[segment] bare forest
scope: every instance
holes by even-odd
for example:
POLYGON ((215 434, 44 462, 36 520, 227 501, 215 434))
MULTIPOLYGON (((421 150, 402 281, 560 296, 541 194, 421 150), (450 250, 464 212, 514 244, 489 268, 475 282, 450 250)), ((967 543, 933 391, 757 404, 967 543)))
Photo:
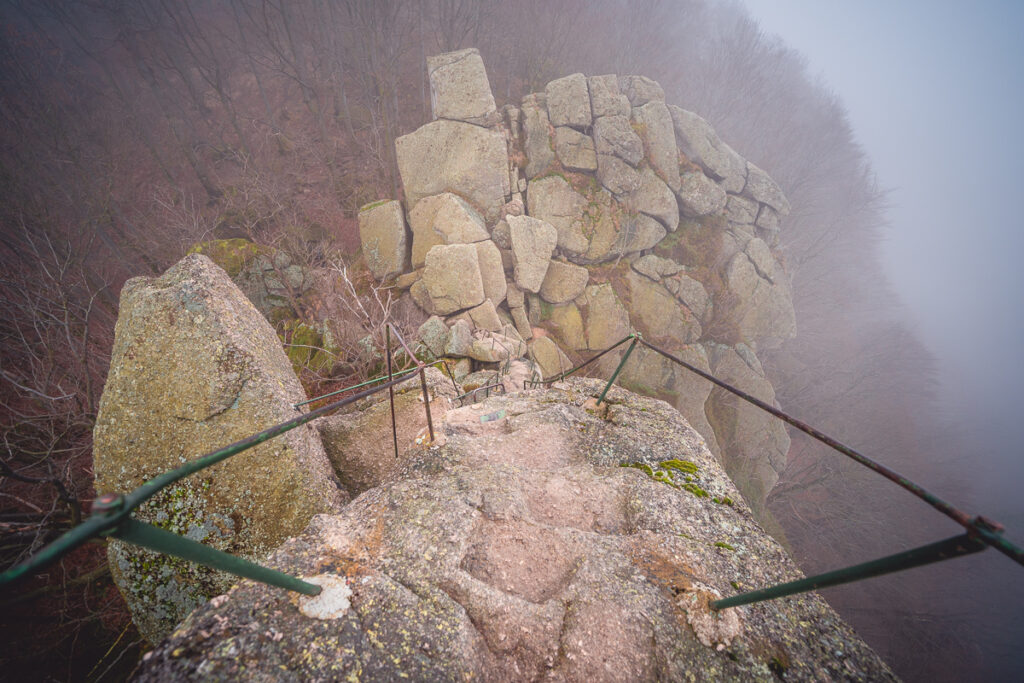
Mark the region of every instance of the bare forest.
MULTIPOLYGON (((799 336, 768 356, 766 365, 782 408, 962 502, 963 484, 943 479, 941 463, 950 446, 927 416, 934 397, 933 360, 907 323, 877 259, 886 203, 837 97, 812 80, 800 55, 766 36, 738 4, 708 0, 594 0, 483 2, 472 0, 6 0, 0 4, 0 432, 0 562, 5 568, 23 559, 87 516, 92 497, 91 434, 109 360, 121 286, 130 276, 159 274, 199 241, 239 236, 284 249, 311 264, 348 270, 358 259, 357 209, 367 202, 400 195, 393 141, 431 118, 425 56, 465 47, 480 48, 499 108, 565 74, 644 74, 662 83, 668 100, 706 117, 723 139, 777 179, 794 207, 780 234, 787 268, 792 278, 799 336)), ((136 632, 106 568, 103 546, 99 542, 79 550, 3 601, 1 662, 12 679, 111 680, 126 677, 148 647, 136 632)), ((804 571, 821 571, 934 540, 951 531, 936 514, 810 441, 794 435, 787 470, 768 501, 804 571)), ((970 671, 980 656, 964 606, 942 591, 935 573, 915 573, 826 593, 827 598, 899 673, 923 678, 956 665, 970 671)), ((339 322, 353 340, 373 332, 391 310, 386 291, 361 303, 353 290, 339 322)), ((366 369, 341 361, 321 376, 303 378, 308 387, 348 381, 366 369)), ((296 299, 296 316, 310 315, 296 299)))

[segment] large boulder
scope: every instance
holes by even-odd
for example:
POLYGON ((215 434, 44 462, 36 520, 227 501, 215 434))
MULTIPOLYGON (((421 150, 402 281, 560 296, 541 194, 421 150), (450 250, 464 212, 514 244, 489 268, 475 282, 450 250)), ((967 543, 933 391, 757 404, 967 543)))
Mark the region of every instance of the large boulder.
POLYGON ((791 210, 790 204, 777 183, 764 171, 752 163, 747 161, 748 176, 743 194, 771 207, 779 214, 784 216, 789 214, 791 210))
MULTIPOLYGON (((134 278, 123 285, 110 369, 100 403, 94 434, 93 462, 96 493, 127 493, 153 477, 299 414, 293 404, 306 398, 273 329, 222 270, 203 255, 189 255, 158 278, 134 278)), ((348 498, 342 493, 314 428, 305 425, 172 485, 136 511, 136 518, 233 554, 257 560, 305 527, 314 514, 336 511, 348 498)), ((156 643, 193 609, 226 589, 237 579, 201 566, 116 541, 107 546, 111 571, 142 635, 156 643)))
MULTIPOLYGON (((412 456, 402 478, 376 487, 335 515, 318 517, 302 535, 282 547, 272 560, 274 566, 328 585, 323 595, 312 600, 248 581, 199 609, 141 663, 136 675, 140 682, 176 680, 376 680, 459 681, 556 680, 572 681, 737 680, 896 680, 888 668, 818 595, 811 593, 716 613, 707 607, 710 599, 803 576, 783 548, 764 532, 694 430, 667 404, 613 388, 607 421, 580 406, 602 388, 600 381, 569 379, 558 392, 535 391, 495 397, 450 412, 435 423, 446 444, 412 456)), ((383 458, 390 435, 388 427, 378 432, 383 458)))
POLYGON ((644 168, 640 173, 640 182, 638 188, 620 199, 629 210, 642 212, 658 220, 668 232, 674 232, 679 224, 679 208, 677 200, 671 189, 649 168, 644 168))
POLYGON ((632 120, 638 127, 644 141, 648 162, 662 180, 674 191, 678 191, 680 186, 679 158, 675 138, 674 127, 670 113, 664 102, 653 100, 641 106, 634 105, 632 112, 632 120))
POLYGON ((591 109, 595 127, 597 123, 597 118, 609 116, 621 116, 628 117, 630 113, 630 104, 628 98, 619 91, 618 79, 615 74, 592 76, 587 79, 591 103, 591 109))
POLYGON ((697 171, 682 174, 680 186, 678 190, 679 205, 683 213, 692 217, 697 217, 716 214, 722 211, 726 206, 728 198, 727 193, 717 184, 702 173, 697 171))
POLYGON ((788 277, 772 256, 766 244, 760 238, 751 238, 744 249, 733 256, 725 271, 725 283, 737 299, 731 314, 743 339, 757 342, 760 348, 773 348, 796 335, 795 314, 788 277))
POLYGON ((548 82, 545 90, 548 115, 553 126, 570 126, 582 129, 590 126, 592 121, 590 99, 586 77, 581 72, 548 82))
POLYGON ((686 344, 694 342, 701 337, 701 326, 695 314, 679 303, 675 296, 662 284, 630 270, 624 278, 628 293, 630 319, 646 338, 659 345, 666 346, 675 343, 682 343, 686 344))
POLYGON ((509 216, 507 220, 510 231, 514 269, 515 284, 519 289, 530 292, 538 292, 544 280, 558 237, 556 229, 549 222, 530 216, 509 216))
POLYGON ((500 251, 493 241, 489 240, 474 243, 477 252, 482 284, 485 298, 490 300, 497 306, 505 299, 508 287, 500 251))
POLYGON ((613 197, 605 189, 587 186, 584 195, 574 189, 563 176, 555 174, 536 179, 529 183, 527 196, 528 214, 550 223, 557 231, 557 245, 570 259, 579 263, 593 263, 609 259, 622 252, 613 251, 619 240, 620 227, 615 223, 621 212, 613 197))
POLYGON ((639 107, 653 101, 658 102, 664 102, 665 96, 663 88, 655 81, 644 76, 636 75, 619 76, 619 90, 626 96, 632 107, 639 107))
POLYGON ((579 301, 581 315, 584 322, 584 332, 588 349, 592 351, 602 351, 617 343, 632 332, 628 312, 610 283, 587 286, 579 301))
POLYGON ((446 192, 452 192, 468 200, 483 214, 488 222, 496 221, 500 216, 501 209, 511 192, 506 138, 498 129, 488 129, 464 122, 439 119, 423 126, 410 134, 397 138, 395 145, 398 165, 405 193, 406 206, 410 209, 422 198, 446 192))
POLYGON ((480 214, 462 198, 454 194, 446 192, 419 200, 409 213, 409 222, 413 236, 412 245, 412 268, 419 268, 423 266, 427 252, 434 246, 440 244, 456 244, 480 242, 489 238, 484 221, 480 214))
POLYGON ((616 115, 602 117, 595 120, 593 128, 593 135, 596 153, 616 156, 633 166, 637 166, 644 157, 643 142, 631 126, 628 116, 616 115))
POLYGON ((572 301, 583 293, 589 278, 589 272, 586 268, 569 263, 552 260, 549 265, 539 292, 540 296, 549 303, 560 304, 572 301))
POLYGON ((723 190, 734 194, 742 191, 746 182, 747 172, 746 161, 719 138, 710 124, 695 113, 670 105, 669 109, 674 125, 678 147, 690 161, 697 164, 720 184, 723 190))
POLYGON ((358 221, 363 258, 376 279, 382 280, 402 273, 407 264, 407 244, 404 214, 400 203, 396 200, 387 200, 366 205, 359 210, 358 221))
POLYGON ((529 342, 529 357, 539 366, 542 376, 546 379, 555 377, 571 369, 575 366, 557 343, 547 336, 541 336, 529 342))
POLYGON ((534 93, 523 98, 521 110, 523 134, 522 138, 523 152, 528 160, 523 170, 529 180, 549 169, 555 159, 555 155, 551 137, 551 127, 546 108, 546 99, 543 93, 534 93))
POLYGON ((567 126, 560 126, 555 129, 554 142, 556 154, 561 164, 567 169, 583 171, 593 171, 597 169, 597 162, 593 138, 567 126))
MULTIPOLYGON (((723 466, 757 516, 764 519, 771 519, 765 501, 784 468, 790 444, 790 439, 783 422, 722 388, 716 386, 712 390, 704 407, 709 422, 714 429, 720 450, 723 466)), ((731 347, 714 344, 708 348, 711 375, 769 404, 776 405, 775 393, 759 361, 751 349, 743 344, 731 347)))
POLYGON ((435 245, 426 255, 422 281, 430 298, 432 312, 441 315, 445 315, 478 305, 484 301, 484 292, 477 249, 473 244, 435 245))
POLYGON ((497 111, 483 62, 476 47, 427 57, 427 67, 431 90, 431 102, 434 119, 451 119, 481 125, 491 125, 497 121, 497 111))

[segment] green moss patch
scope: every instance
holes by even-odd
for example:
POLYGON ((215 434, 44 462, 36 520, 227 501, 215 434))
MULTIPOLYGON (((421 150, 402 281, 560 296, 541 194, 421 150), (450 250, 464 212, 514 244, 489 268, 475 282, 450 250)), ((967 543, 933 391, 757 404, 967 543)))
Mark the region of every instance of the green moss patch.
POLYGON ((236 278, 248 264, 259 255, 273 256, 275 249, 271 247, 257 244, 243 238, 232 238, 199 243, 193 246, 188 250, 188 254, 204 254, 228 273, 229 277, 236 278))

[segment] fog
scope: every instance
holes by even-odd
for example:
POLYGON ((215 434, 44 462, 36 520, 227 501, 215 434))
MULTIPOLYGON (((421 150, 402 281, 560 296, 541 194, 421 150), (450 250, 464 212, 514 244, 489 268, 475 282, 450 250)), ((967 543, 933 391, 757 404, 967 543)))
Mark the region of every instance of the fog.
MULTIPOLYGON (((91 497, 91 430, 110 358, 119 289, 128 277, 161 273, 199 241, 239 237, 282 248, 318 267, 328 251, 354 264, 359 206, 400 192, 393 142, 431 117, 425 56, 467 47, 479 47, 499 109, 571 72, 645 74, 663 85, 667 100, 706 118, 726 142, 777 180, 794 206, 780 233, 780 253, 792 278, 798 336, 780 348, 757 350, 782 408, 913 478, 968 511, 1002 521, 1012 542, 1024 543, 1024 509, 1017 492, 1024 479, 1024 425, 1015 392, 1024 384, 1024 272, 1017 172, 1024 150, 1019 116, 1024 102, 1024 4, 1016 2, 818 2, 791 0, 517 0, 488 4, 467 0, 191 0, 1 0, 0 47, 0 428, 3 460, 29 481, 3 478, 4 513, 22 525, 18 542, 4 545, 0 564, 11 564, 67 528, 91 497)), ((823 592, 826 598, 907 680, 1024 680, 1023 569, 992 549, 980 555, 823 592)), ((768 503, 805 573, 841 567, 954 535, 961 529, 896 487, 795 434, 785 470, 768 503)), ((124 605, 108 580, 62 586, 48 578, 59 601, 23 604, 40 628, 27 636, 17 615, 0 621, 29 668, 46 659, 63 672, 92 667, 112 652, 128 668, 143 646, 140 638, 113 649, 118 634, 132 633, 124 605)), ((103 571, 104 556, 94 547, 71 563, 72 578, 103 571)), ((699 343, 737 343, 708 327, 699 343)), ((354 356, 366 333, 353 324, 350 333, 354 356)), ((346 366, 331 380, 351 379, 358 370, 346 366)))
MULTIPOLYGON (((1015 356, 1024 346, 1024 268, 1019 264, 1024 242, 1019 201, 1019 169, 1024 150, 1020 113, 1024 100, 1024 43, 1020 39, 1024 5, 1015 1, 955 2, 947 1, 826 3, 795 0, 744 0, 763 29, 801 52, 822 84, 836 93, 845 105, 857 139, 867 153, 890 202, 881 256, 897 296, 906 304, 908 320, 938 361, 940 420, 959 431, 961 452, 945 454, 943 468, 965 487, 950 492, 953 502, 976 514, 987 514, 1007 526, 1007 536, 1019 544, 1024 538, 1024 424, 1019 397, 1024 381, 1024 365, 1015 356)), ((1019 645, 1024 639, 1022 573, 1008 559, 992 555, 959 561, 949 592, 962 590, 983 603, 973 605, 978 621, 988 621, 985 669, 973 672, 977 679, 1020 679, 1024 671, 1019 645)))

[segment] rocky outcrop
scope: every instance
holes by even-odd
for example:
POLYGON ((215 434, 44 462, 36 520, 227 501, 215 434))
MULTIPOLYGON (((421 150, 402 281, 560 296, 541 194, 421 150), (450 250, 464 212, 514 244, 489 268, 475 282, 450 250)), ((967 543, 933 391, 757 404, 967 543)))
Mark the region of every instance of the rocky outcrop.
POLYGON ((271 558, 271 565, 325 585, 324 594, 312 600, 247 581, 196 610, 140 664, 136 680, 276 680, 286 676, 306 680, 752 680, 894 680, 892 672, 815 593, 714 613, 706 605, 713 598, 800 577, 800 572, 779 545, 763 532, 700 438, 671 406, 614 388, 605 420, 587 412, 582 405, 601 385, 594 380, 575 380, 544 390, 500 397, 450 412, 437 422, 445 443, 406 455, 400 476, 365 492, 338 514, 320 516, 271 558))
POLYGON ((427 58, 427 67, 431 90, 431 101, 434 118, 449 119, 482 125, 493 124, 497 119, 497 111, 483 62, 477 49, 471 48, 427 58))
POLYGON ((463 122, 439 119, 397 139, 396 144, 397 161, 404 188, 407 208, 411 209, 420 199, 444 192, 451 192, 465 198, 491 222, 497 219, 510 191, 507 146, 502 132, 463 122))
MULTIPOLYGON (((190 255, 158 278, 133 278, 123 286, 110 367, 94 431, 94 467, 96 492, 126 493, 156 475, 299 414, 292 404, 306 398, 274 331, 221 268, 202 255, 190 255)), ((239 556, 258 559, 305 527, 313 515, 337 510, 348 497, 340 491, 315 429, 305 425, 167 488, 135 513, 137 518, 239 556)), ((225 589, 234 581, 225 574, 115 541, 108 547, 111 571, 141 633, 155 643, 191 610, 225 589)))
MULTIPOLYGON (((550 371, 561 354, 575 363, 637 331, 673 352, 690 354, 698 367, 708 366, 708 345, 743 346, 753 354, 779 346, 797 333, 788 276, 775 249, 790 206, 778 184, 719 138, 711 125, 697 114, 666 103, 665 92, 657 82, 639 75, 567 75, 524 97, 519 107, 507 105, 501 117, 445 114, 478 103, 479 112, 489 111, 481 89, 486 80, 475 52, 463 51, 430 59, 431 78, 465 82, 466 102, 447 102, 462 97, 449 85, 435 87, 435 121, 398 140, 399 157, 413 237, 412 268, 418 268, 432 248, 473 242, 478 250, 476 267, 436 269, 411 285, 411 296, 426 312, 449 316, 446 355, 475 359, 472 370, 494 371, 490 353, 473 350, 477 336, 517 338, 538 346, 537 362, 550 371), (494 140, 495 150, 479 153, 486 140, 494 140), (455 335, 456 318, 469 327, 455 335)), ((767 454, 742 453, 732 437, 722 439, 704 414, 709 388, 685 378, 686 372, 638 354, 626 368, 650 394, 669 398, 686 413, 716 452, 739 461, 760 457, 768 488, 743 487, 759 515, 776 469, 767 454)), ((593 371, 612 372, 622 351, 604 357, 593 371)))

